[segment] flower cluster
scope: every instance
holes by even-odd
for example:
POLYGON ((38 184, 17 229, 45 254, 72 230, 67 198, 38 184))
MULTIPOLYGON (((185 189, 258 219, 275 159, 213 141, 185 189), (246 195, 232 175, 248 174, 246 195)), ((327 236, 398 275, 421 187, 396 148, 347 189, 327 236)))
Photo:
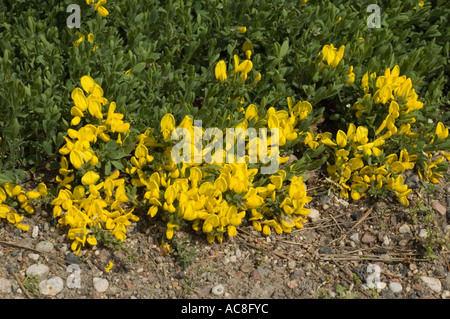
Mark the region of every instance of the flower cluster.
MULTIPOLYGON (((248 78, 248 74, 253 68, 253 64, 251 60, 252 53, 254 49, 253 45, 250 41, 245 41, 242 47, 242 49, 245 54, 246 58, 244 61, 240 62, 239 56, 237 54, 233 54, 234 68, 231 72, 231 74, 239 74, 241 82, 245 82, 248 78)), ((227 74, 227 66, 225 60, 221 60, 216 64, 215 71, 215 77, 221 82, 226 81, 228 77, 227 74)), ((262 73, 258 72, 255 77, 253 82, 254 84, 260 81, 262 73)), ((241 27, 240 30, 245 30, 241 29, 246 27, 241 27)))
POLYGON ((311 148, 317 148, 320 144, 324 144, 332 150, 332 161, 328 163, 327 171, 332 180, 338 184, 342 195, 357 200, 369 193, 374 194, 382 194, 388 191, 393 191, 403 205, 410 205, 407 196, 413 191, 404 184, 404 172, 417 167, 420 178, 428 182, 439 183, 438 178, 442 177, 440 164, 449 154, 445 152, 436 154, 431 149, 438 149, 448 136, 448 130, 440 121, 436 127, 434 137, 420 133, 420 127, 415 125, 419 110, 423 107, 423 103, 418 100, 418 96, 413 88, 411 79, 400 75, 400 68, 396 65, 392 70, 387 68, 382 76, 377 77, 376 73, 366 74, 362 77, 361 86, 364 92, 363 98, 354 103, 353 108, 356 112, 356 118, 362 125, 349 124, 346 132, 339 130, 333 140, 333 133, 326 132, 315 135, 308 132, 304 142, 311 148), (423 156, 416 148, 420 140, 429 142, 424 149, 429 146, 426 156, 427 161, 420 161, 421 165, 416 165, 423 156))
POLYGON ((59 172, 61 176, 57 176, 59 192, 57 197, 52 201, 54 218, 58 218, 59 225, 69 227, 68 237, 72 240, 72 249, 78 253, 85 244, 96 245, 97 240, 94 234, 97 229, 104 229, 111 232, 114 237, 121 241, 125 240, 126 227, 130 225, 130 221, 138 221, 138 217, 132 214, 134 207, 129 208, 125 207, 130 200, 126 194, 124 178, 120 178, 120 171, 117 170, 102 179, 98 171, 98 167, 106 165, 102 160, 102 155, 106 152, 101 148, 112 143, 120 147, 129 133, 130 124, 123 121, 123 114, 115 112, 117 103, 108 101, 103 95, 103 89, 89 76, 82 76, 81 81, 82 89, 78 87, 73 90, 71 96, 75 105, 71 108, 72 118, 71 122, 72 128, 67 129, 66 144, 58 151, 62 155, 59 172), (108 111, 104 113, 103 108, 109 103, 108 111), (86 122, 82 124, 82 118, 86 122))
POLYGON ((25 191, 20 185, 14 185, 10 183, 5 183, 0 189, 0 220, 5 219, 18 228, 25 231, 29 231, 29 226, 21 224, 21 222, 25 216, 19 214, 17 210, 21 210, 28 214, 34 214, 33 201, 41 197, 43 198, 47 196, 47 186, 43 183, 40 182, 36 190, 25 191))
POLYGON ((86 0, 86 4, 91 5, 89 4, 94 4, 94 10, 95 10, 103 17, 105 17, 110 14, 109 13, 107 9, 103 6, 108 2, 105 0, 98 0, 95 4, 95 0, 86 0))

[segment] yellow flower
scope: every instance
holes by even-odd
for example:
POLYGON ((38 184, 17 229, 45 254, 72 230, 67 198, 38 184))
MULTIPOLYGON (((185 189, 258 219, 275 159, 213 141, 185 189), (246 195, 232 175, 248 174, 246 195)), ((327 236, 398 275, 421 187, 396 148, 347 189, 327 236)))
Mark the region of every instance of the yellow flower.
POLYGON ((99 174, 93 171, 90 171, 85 174, 84 175, 81 179, 82 184, 88 186, 94 184, 98 181, 100 177, 99 174))
POLYGON ((425 6, 424 5, 424 1, 419 1, 418 5, 421 7, 425 6))
POLYGON ((215 71, 215 77, 221 82, 223 82, 227 80, 226 68, 226 64, 225 61, 221 60, 216 64, 215 71))
POLYGON ((355 73, 353 71, 353 66, 350 66, 350 68, 346 73, 346 75, 350 78, 347 81, 347 83, 353 83, 355 80, 355 73))
POLYGON ((436 135, 437 135, 439 139, 444 139, 448 137, 449 131, 442 122, 438 122, 436 129, 436 135))
POLYGON ((95 4, 94 8, 102 17, 106 17, 109 13, 108 11, 103 5, 107 3, 107 1, 105 0, 100 0, 95 4))
POLYGON ((247 29, 245 26, 243 27, 239 27, 237 30, 242 34, 246 33, 247 29))
POLYGON ((114 264, 112 263, 114 262, 109 262, 108 266, 106 267, 105 268, 105 272, 107 272, 108 273, 112 268, 114 264))
POLYGON ((173 115, 169 113, 166 113, 161 120, 161 132, 163 135, 165 140, 170 140, 170 135, 175 128, 175 119, 173 115))

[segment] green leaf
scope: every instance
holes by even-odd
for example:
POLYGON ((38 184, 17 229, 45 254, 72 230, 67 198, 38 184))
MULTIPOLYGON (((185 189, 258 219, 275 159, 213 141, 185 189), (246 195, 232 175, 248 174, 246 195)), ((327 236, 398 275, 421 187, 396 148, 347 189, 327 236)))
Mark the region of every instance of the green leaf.
POLYGON ((146 66, 146 63, 145 62, 142 62, 138 63, 133 67, 131 72, 134 73, 139 73, 143 71, 146 66))

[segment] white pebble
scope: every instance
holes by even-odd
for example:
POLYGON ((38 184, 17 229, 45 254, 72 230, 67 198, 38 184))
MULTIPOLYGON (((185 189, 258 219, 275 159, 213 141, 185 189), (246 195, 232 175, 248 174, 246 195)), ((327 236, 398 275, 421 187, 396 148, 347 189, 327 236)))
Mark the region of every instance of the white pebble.
POLYGON ((33 237, 31 238, 37 238, 39 232, 39 228, 38 226, 34 226, 32 232, 31 236, 33 237))
POLYGON ((64 281, 59 277, 56 276, 51 278, 50 279, 41 281, 39 285, 39 290, 42 295, 54 296, 56 295, 63 290, 64 286, 64 281))
POLYGON ((235 253, 236 257, 239 258, 242 256, 242 253, 240 249, 237 249, 235 253))
POLYGON ((403 289, 402 285, 400 283, 396 282, 390 282, 389 284, 389 288, 392 292, 396 293, 400 293, 403 289))
POLYGON ((428 235, 428 231, 425 229, 421 229, 418 236, 422 238, 426 238, 428 235))
POLYGON ((40 258, 40 255, 39 254, 31 253, 27 255, 29 256, 28 257, 33 260, 36 261, 40 258))
POLYGON ((442 287, 441 282, 439 279, 432 277, 425 276, 421 276, 421 280, 432 290, 437 293, 441 292, 442 287))
POLYGON ((237 258, 234 254, 232 257, 231 255, 229 259, 231 263, 235 263, 237 260, 237 258))
POLYGON ((320 219, 320 212, 316 209, 312 208, 311 207, 310 212, 307 216, 308 219, 312 222, 314 222, 320 219))
POLYGON ((39 279, 42 279, 46 277, 49 273, 49 267, 43 264, 33 264, 26 269, 26 274, 29 276, 39 276, 39 279))
POLYGON ((411 231, 409 226, 410 225, 404 224, 399 228, 399 232, 405 234, 405 233, 409 233, 411 231))
POLYGON ((93 280, 94 288, 97 292, 101 293, 106 291, 107 290, 109 286, 109 282, 105 279, 100 278, 98 277, 94 277, 93 280))
POLYGON ((223 295, 225 290, 224 291, 224 286, 220 284, 215 286, 214 286, 211 291, 213 294, 218 296, 223 295))

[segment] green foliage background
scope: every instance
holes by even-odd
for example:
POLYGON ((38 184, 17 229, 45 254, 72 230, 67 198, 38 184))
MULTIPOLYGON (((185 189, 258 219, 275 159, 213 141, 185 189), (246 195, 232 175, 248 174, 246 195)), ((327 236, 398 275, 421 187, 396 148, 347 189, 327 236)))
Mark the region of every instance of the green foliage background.
POLYGON ((69 124, 71 102, 70 93, 79 83, 81 76, 89 74, 101 85, 107 98, 117 102, 119 112, 123 112, 136 131, 142 132, 148 127, 158 127, 161 116, 171 111, 179 122, 188 113, 203 121, 203 126, 227 127, 227 116, 236 110, 238 103, 227 98, 232 95, 244 97, 247 104, 254 103, 263 108, 274 106, 287 109, 286 97, 310 101, 318 119, 324 115, 327 130, 345 129, 352 116, 346 106, 361 97, 360 80, 366 71, 381 73, 388 67, 400 66, 401 73, 411 78, 424 107, 422 111, 424 118, 449 124, 449 76, 450 8, 445 0, 426 1, 423 7, 418 7, 418 1, 310 1, 304 6, 298 1, 234 1, 228 0, 164 1, 125 0, 109 1, 106 6, 111 15, 104 19, 81 0, 49 1, 1 0, 0 5, 0 80, 0 182, 11 181, 18 183, 24 178, 24 170, 34 171, 57 158, 57 153, 69 124), (245 58, 241 47, 246 39, 254 44, 253 66, 263 77, 256 86, 227 83, 222 85, 214 78, 214 67, 219 59, 225 60, 230 68, 233 63, 233 53, 245 58), (315 62, 322 47, 331 43, 346 46, 343 62, 337 68, 320 73, 315 62), (67 28, 67 6, 73 2, 81 6, 81 26, 80 30, 67 28), (369 29, 366 24, 369 14, 366 7, 374 2, 381 7, 381 28, 369 29), (345 85, 346 77, 342 75, 351 65, 355 66, 356 86, 345 85), (95 36, 94 44, 84 41, 77 47, 73 44, 78 38, 77 31, 95 36), (242 35, 235 29, 246 25, 248 32, 242 35), (130 77, 123 74, 128 69, 132 69, 130 77), (94 53, 93 45, 99 46, 94 53))

